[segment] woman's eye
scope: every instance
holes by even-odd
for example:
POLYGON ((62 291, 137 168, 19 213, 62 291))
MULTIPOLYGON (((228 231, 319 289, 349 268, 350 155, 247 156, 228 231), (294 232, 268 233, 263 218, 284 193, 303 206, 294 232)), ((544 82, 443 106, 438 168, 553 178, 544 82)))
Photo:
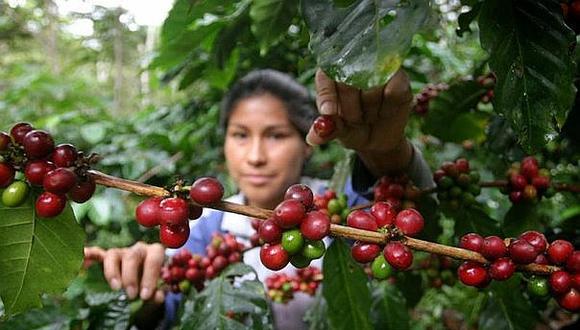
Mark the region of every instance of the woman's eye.
POLYGON ((283 139, 287 137, 288 135, 289 134, 278 132, 273 132, 268 135, 269 138, 277 140, 283 139))
POLYGON ((242 139, 247 137, 247 134, 243 132, 235 132, 231 133, 231 135, 233 138, 239 139, 242 139))

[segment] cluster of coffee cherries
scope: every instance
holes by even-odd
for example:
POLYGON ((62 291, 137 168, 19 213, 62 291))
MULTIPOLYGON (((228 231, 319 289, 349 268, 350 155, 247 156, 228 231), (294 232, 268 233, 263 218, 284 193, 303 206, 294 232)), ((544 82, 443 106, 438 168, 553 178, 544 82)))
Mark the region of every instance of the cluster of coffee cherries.
POLYGON ((441 167, 434 172, 434 180, 437 185, 437 196, 440 202, 448 206, 453 209, 457 209, 462 205, 472 205, 476 203, 476 198, 481 192, 481 187, 479 186, 480 176, 478 172, 470 169, 469 161, 464 158, 460 158, 452 162, 448 161, 443 163, 441 167))
POLYGON ((340 224, 345 222, 347 217, 350 212, 348 205, 347 197, 343 192, 337 195, 335 191, 331 189, 327 189, 323 194, 316 194, 314 197, 314 207, 318 210, 330 216, 331 222, 335 224, 340 224))
POLYGON ((491 102, 494 96, 494 89, 496 82, 496 78, 494 73, 490 72, 490 73, 480 76, 476 78, 477 83, 487 90, 486 93, 481 96, 480 102, 486 104, 491 102))
POLYGON ((297 270, 294 276, 287 275, 286 273, 276 273, 266 278, 265 282, 267 289, 267 294, 271 300, 277 303, 286 303, 293 299, 296 292, 302 292, 311 296, 314 296, 322 280, 322 274, 319 268, 315 267, 305 267, 307 268, 297 270))
POLYGON ((94 157, 86 157, 71 144, 60 144, 55 146, 53 138, 48 132, 36 129, 28 123, 18 123, 11 128, 10 133, 0 132, 0 188, 6 188, 2 193, 2 202, 5 206, 14 207, 21 205, 27 198, 30 191, 29 184, 35 187, 41 187, 42 191, 36 200, 35 206, 36 214, 43 218, 50 218, 61 214, 65 207, 68 199, 72 200, 78 203, 83 203, 90 199, 95 191, 96 185, 93 179, 86 174, 90 163, 94 157), (24 173, 23 181, 15 179, 18 172, 24 173))
POLYGON ((571 311, 580 311, 580 251, 574 250, 574 246, 569 242, 564 240, 556 240, 549 245, 544 235, 536 231, 528 231, 506 244, 499 236, 489 236, 484 238, 476 233, 470 233, 463 236, 460 240, 459 246, 482 254, 490 263, 486 265, 471 261, 464 262, 457 270, 460 281, 467 285, 482 288, 487 286, 491 280, 503 281, 509 279, 516 270, 516 265, 524 265, 532 263, 547 265, 563 266, 563 269, 550 274, 548 282, 552 292, 561 307, 571 311))
POLYGON ((379 179, 373 189, 374 201, 385 201, 389 203, 399 210, 400 209, 417 208, 417 203, 421 196, 421 192, 419 188, 414 185, 407 175, 401 175, 397 176, 385 176, 379 179))
POLYGON ((311 260, 321 258, 325 252, 326 248, 323 240, 330 232, 330 217, 323 212, 314 209, 313 194, 308 186, 301 184, 296 184, 288 188, 283 201, 277 205, 272 216, 261 223, 258 229, 259 238, 263 243, 260 252, 260 259, 263 265, 272 270, 279 270, 285 267, 289 262, 297 268, 305 268, 310 264, 311 260))
POLYGON ((561 6, 564 19, 567 25, 571 27, 577 35, 580 31, 580 0, 560 0, 560 4, 561 6))
POLYGON ((500 190, 505 194, 508 194, 511 202, 515 204, 523 202, 536 202, 543 196, 549 197, 553 195, 554 191, 550 186, 550 180, 549 171, 546 169, 540 169, 536 158, 532 156, 528 156, 521 161, 521 163, 514 163, 506 174, 508 181, 508 185, 500 190))
POLYGON ((450 87, 444 83, 440 83, 438 84, 427 84, 416 97, 416 103, 414 107, 414 112, 419 115, 426 115, 429 110, 429 104, 431 100, 439 95, 443 91, 447 90, 450 87))
POLYGON ((161 270, 161 276, 163 280, 171 289, 174 293, 183 292, 187 292, 192 285, 199 291, 203 289, 205 280, 217 277, 223 269, 230 265, 241 261, 244 248, 243 244, 237 241, 233 235, 226 233, 227 234, 214 233, 210 243, 206 248, 206 255, 204 256, 193 254, 185 248, 178 251, 161 270))
POLYGON ((347 225, 354 228, 362 229, 372 231, 382 231, 388 233, 391 239, 384 247, 378 244, 360 241, 356 241, 351 249, 351 254, 354 260, 360 263, 367 263, 372 262, 373 275, 379 279, 389 277, 388 271, 388 264, 397 270, 405 270, 410 267, 413 261, 413 254, 411 250, 397 238, 401 238, 405 235, 410 236, 415 236, 421 232, 424 226, 424 220, 421 214, 415 209, 408 209, 397 211, 395 207, 387 202, 377 202, 368 210, 356 210, 350 213, 347 219, 347 225))
POLYGON ((136 219, 138 223, 148 228, 156 226, 160 226, 159 231, 159 236, 161 243, 170 248, 178 248, 184 245, 189 237, 190 232, 189 219, 193 220, 199 218, 202 214, 203 209, 200 205, 206 206, 221 201, 224 193, 223 187, 217 179, 209 177, 204 177, 196 180, 190 189, 189 196, 196 204, 190 203, 179 188, 175 192, 175 196, 171 197, 151 197, 141 202, 136 209, 136 219))

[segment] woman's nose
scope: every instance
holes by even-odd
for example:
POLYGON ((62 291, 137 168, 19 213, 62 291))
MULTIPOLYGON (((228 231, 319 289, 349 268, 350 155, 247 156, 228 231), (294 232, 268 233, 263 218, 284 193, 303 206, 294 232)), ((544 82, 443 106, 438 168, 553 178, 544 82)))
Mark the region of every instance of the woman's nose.
POLYGON ((247 159, 249 163, 255 166, 263 165, 267 160, 266 150, 263 148, 265 147, 262 139, 258 138, 252 139, 250 148, 247 155, 247 159))

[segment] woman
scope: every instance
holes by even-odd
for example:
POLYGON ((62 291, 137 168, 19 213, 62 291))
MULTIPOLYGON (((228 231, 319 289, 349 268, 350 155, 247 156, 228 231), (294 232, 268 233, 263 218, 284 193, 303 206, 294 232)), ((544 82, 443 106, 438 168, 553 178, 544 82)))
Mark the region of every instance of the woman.
MULTIPOLYGON (((281 202, 287 188, 294 183, 304 182, 316 191, 322 189, 322 182, 301 177, 302 166, 312 153, 312 145, 319 145, 336 138, 346 147, 355 150, 357 155, 353 173, 345 188, 350 204, 362 203, 378 177, 391 173, 407 172, 418 186, 432 186, 430 171, 420 155, 403 135, 413 100, 407 76, 403 71, 398 71, 385 87, 362 91, 331 80, 321 70, 316 73, 317 105, 320 114, 331 115, 336 125, 334 133, 323 138, 310 127, 316 113, 307 89, 285 74, 271 70, 253 71, 235 84, 222 103, 221 122, 225 129, 224 152, 229 173, 241 192, 228 200, 248 205, 271 209, 281 202)), ((86 258, 103 259, 105 276, 113 289, 124 288, 131 299, 139 296, 145 300, 164 301, 164 293, 156 288, 160 268, 164 258, 164 249, 158 244, 149 245, 139 243, 129 248, 104 251, 97 248, 86 248, 86 258)), ((200 220, 191 223, 192 230, 185 248, 202 255, 214 231, 227 231, 243 239, 254 233, 249 221, 240 220, 241 216, 207 209, 200 220)), ((290 329, 303 328, 302 315, 309 303, 302 301, 296 301, 286 306, 276 306, 274 312, 277 328, 290 329)), ((270 272, 260 264, 257 248, 244 254, 244 261, 255 268, 262 281, 270 272)))

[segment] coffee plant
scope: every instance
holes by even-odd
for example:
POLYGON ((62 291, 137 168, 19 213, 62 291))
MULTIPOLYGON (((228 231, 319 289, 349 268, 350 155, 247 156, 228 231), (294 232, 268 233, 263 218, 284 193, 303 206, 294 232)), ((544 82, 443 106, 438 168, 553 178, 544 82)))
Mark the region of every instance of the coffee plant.
MULTIPOLYGON (((580 2, 551 0, 413 1, 239 1, 228 3, 208 1, 193 5, 189 0, 177 0, 163 27, 158 54, 150 66, 166 71, 165 81, 176 81, 180 88, 201 87, 198 93, 219 94, 239 75, 254 67, 269 66, 303 74, 303 80, 310 83, 316 65, 337 81, 364 88, 382 85, 401 67, 410 72, 416 102, 409 123, 409 138, 420 148, 433 171, 434 187, 418 187, 404 174, 382 177, 367 185, 370 189, 363 204, 352 205, 342 190, 351 168, 337 166, 329 189, 320 193, 300 184, 289 188, 283 201, 272 210, 258 209, 223 201, 228 185, 203 172, 196 179, 172 178, 163 183, 145 184, 92 170, 99 156, 82 154, 71 143, 56 144, 51 134, 26 123, 2 123, 0 138, 0 295, 4 317, 0 329, 38 328, 59 323, 63 328, 130 326, 129 316, 145 302, 129 302, 124 292, 98 292, 78 288, 98 272, 99 264, 82 271, 85 236, 69 203, 87 203, 98 185, 146 196, 135 208, 135 220, 168 248, 180 249, 163 265, 161 289, 183 296, 175 319, 178 327, 199 329, 272 328, 270 302, 291 304, 298 291, 316 299, 306 318, 312 328, 394 329, 431 328, 440 323, 428 319, 436 315, 446 326, 460 315, 462 327, 488 329, 528 329, 559 321, 577 324, 580 307, 580 257, 578 234, 580 191, 578 116, 576 93, 576 33, 580 16, 580 2), (435 46, 428 41, 443 32, 434 17, 446 17, 442 4, 455 8, 457 43, 470 37, 487 56, 462 75, 428 74, 443 61, 433 61, 425 72, 422 57, 433 59, 435 46), (183 248, 189 236, 190 222, 202 217, 203 207, 246 215, 254 231, 246 247, 230 234, 215 233, 202 256, 183 248), (257 249, 261 264, 275 272, 261 284, 254 270, 240 262, 248 249, 257 249), (61 294, 68 286, 66 303, 50 295, 61 294), (323 257, 321 272, 309 264, 323 257), (201 84, 204 75, 213 75, 211 81, 201 84), (283 272, 290 263, 296 274, 283 272), (84 312, 73 313, 75 306, 84 312)), ((318 117, 312 127, 321 136, 332 137, 337 126, 331 115, 318 117)))

